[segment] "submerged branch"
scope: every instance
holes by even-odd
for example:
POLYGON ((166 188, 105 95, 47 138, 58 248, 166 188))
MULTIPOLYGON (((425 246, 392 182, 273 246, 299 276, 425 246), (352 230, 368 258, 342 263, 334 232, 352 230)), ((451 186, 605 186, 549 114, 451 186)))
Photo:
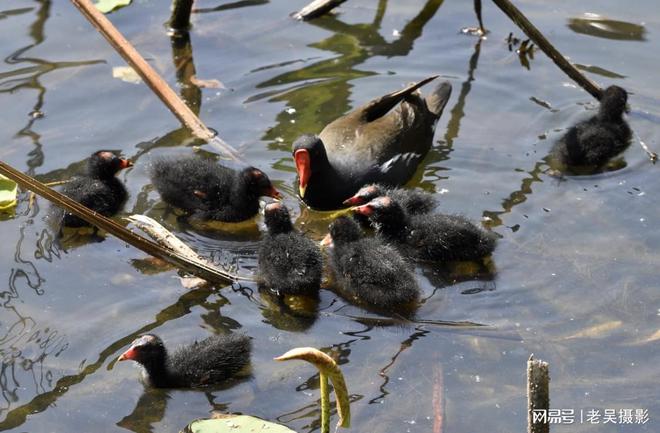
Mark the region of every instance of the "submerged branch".
POLYGON ((207 141, 227 157, 236 161, 242 161, 238 153, 235 149, 219 138, 192 112, 164 80, 146 61, 103 14, 97 10, 90 0, 70 0, 122 57, 140 76, 143 80, 170 110, 197 138, 207 141))
POLYGON ((183 270, 208 281, 225 284, 231 282, 236 281, 238 277, 226 271, 214 268, 206 264, 193 261, 177 252, 164 248, 153 242, 135 234, 111 219, 105 217, 62 194, 48 187, 31 177, 0 161, 0 172, 21 186, 52 202, 56 205, 74 214, 89 223, 111 234, 125 242, 146 253, 163 260, 183 270))

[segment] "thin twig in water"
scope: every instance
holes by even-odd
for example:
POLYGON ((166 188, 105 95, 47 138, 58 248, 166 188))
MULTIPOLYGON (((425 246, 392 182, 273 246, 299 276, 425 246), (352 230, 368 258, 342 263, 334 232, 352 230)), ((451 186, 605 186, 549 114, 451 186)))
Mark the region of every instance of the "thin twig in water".
POLYGON ((644 141, 643 141, 639 135, 635 132, 634 134, 636 138, 640 145, 647 155, 651 163, 655 164, 658 158, 658 154, 655 152, 651 151, 644 141))
POLYGON ((481 0, 474 0, 474 5, 475 13, 477 17, 479 24, 479 31, 481 35, 482 36, 486 34, 486 30, 483 24, 482 15, 482 7, 481 0))
POLYGON ((547 55, 552 59, 554 63, 568 75, 572 79, 598 100, 600 100, 602 93, 602 89, 594 82, 585 76, 558 51, 543 35, 522 13, 521 11, 508 0, 493 0, 494 3, 521 28, 530 39, 547 55))
POLYGON ((113 25, 89 0, 70 0, 88 20, 108 41, 112 46, 140 76, 143 80, 170 110, 192 133, 196 137, 206 141, 217 149, 226 157, 235 161, 243 162, 237 151, 221 139, 212 131, 189 109, 172 89, 113 25))

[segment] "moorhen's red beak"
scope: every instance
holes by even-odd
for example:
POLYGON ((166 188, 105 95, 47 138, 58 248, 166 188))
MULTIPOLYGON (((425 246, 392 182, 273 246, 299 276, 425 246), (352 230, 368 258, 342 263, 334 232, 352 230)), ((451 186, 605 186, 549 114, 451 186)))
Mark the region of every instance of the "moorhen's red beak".
POLYGON ((358 214, 364 215, 365 216, 369 216, 373 214, 374 210, 374 209, 371 205, 367 204, 366 205, 358 206, 353 208, 352 211, 358 214))
POLYGON ((304 198, 306 189, 311 175, 311 162, 310 158, 309 151, 305 149, 299 149, 295 151, 294 156, 295 164, 299 179, 299 193, 302 199, 304 198))
POLYGON ((272 186, 270 188, 266 190, 265 195, 276 199, 281 199, 282 196, 280 192, 272 186))
POLYGON ((329 232, 323 239, 320 243, 321 246, 326 247, 330 246, 333 244, 333 240, 329 232))
POLYGON ((358 196, 353 196, 343 201, 343 205, 346 206, 354 206, 363 204, 364 201, 358 196))
POLYGON ((118 361, 131 360, 132 360, 136 359, 137 355, 137 353, 134 347, 131 347, 121 355, 118 359, 118 361))
POLYGON ((129 160, 124 158, 121 158, 120 161, 120 169, 124 169, 130 167, 134 166, 133 165, 132 161, 129 160))

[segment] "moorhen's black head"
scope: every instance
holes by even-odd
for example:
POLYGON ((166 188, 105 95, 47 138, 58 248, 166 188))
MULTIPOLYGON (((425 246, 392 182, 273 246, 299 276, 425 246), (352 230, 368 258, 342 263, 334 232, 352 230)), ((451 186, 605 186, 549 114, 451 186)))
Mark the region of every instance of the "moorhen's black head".
POLYGON ((353 211, 358 214, 368 217, 374 222, 379 225, 384 229, 392 229, 399 228, 403 229, 407 220, 405 213, 399 204, 386 195, 375 199, 366 204, 354 208, 353 211))
POLYGON ((87 173, 90 177, 102 179, 113 177, 116 173, 122 169, 133 166, 131 161, 127 159, 118 157, 116 154, 111 151, 102 150, 92 154, 88 161, 87 173))
POLYGON ((303 135, 294 142, 292 148, 294 160, 299 181, 299 194, 303 199, 305 196, 305 192, 310 180, 313 171, 328 165, 327 154, 323 142, 318 136, 312 135, 303 135))
POLYGON ((158 336, 151 334, 145 334, 134 340, 128 350, 125 351, 118 359, 118 361, 131 360, 135 361, 145 366, 148 366, 154 364, 164 364, 167 353, 162 341, 158 336))
POLYGON ((385 194, 384 188, 377 184, 372 184, 363 187, 354 195, 342 203, 346 206, 352 206, 361 205, 369 202, 372 200, 385 194))
POLYGON ((628 95, 625 89, 615 85, 612 85, 605 89, 600 102, 599 117, 603 120, 619 120, 626 109, 627 99, 628 95))
POLYGON ((264 214, 264 220, 270 234, 272 235, 282 233, 288 233, 292 231, 293 227, 288 210, 282 203, 270 203, 265 207, 264 214))
POLYGON ((343 245, 360 239, 364 235, 356 221, 346 216, 341 216, 329 225, 329 232, 323 242, 324 245, 332 244, 335 245, 343 245))
POLYGON ((253 197, 269 196, 278 199, 281 197, 280 193, 275 189, 267 175, 262 171, 254 167, 250 167, 243 169, 240 173, 240 180, 245 184, 245 192, 253 197))

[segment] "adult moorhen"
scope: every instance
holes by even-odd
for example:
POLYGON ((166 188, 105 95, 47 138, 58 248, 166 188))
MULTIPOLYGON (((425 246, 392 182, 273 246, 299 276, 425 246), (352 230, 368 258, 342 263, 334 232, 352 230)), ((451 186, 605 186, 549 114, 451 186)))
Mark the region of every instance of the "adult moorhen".
POLYGON ((215 384, 223 381, 235 375, 250 362, 251 342, 248 336, 241 334, 233 334, 218 336, 213 336, 201 341, 180 348, 170 355, 158 335, 145 334, 133 341, 129 349, 119 357, 117 361, 132 360, 138 362, 143 368, 142 378, 149 385, 159 388, 187 388, 215 384))
POLYGON ((404 309, 416 303, 419 297, 420 290, 413 274, 409 266, 394 248, 383 243, 380 239, 364 237, 360 227, 353 219, 343 216, 336 219, 329 227, 329 233, 323 241, 323 245, 332 245, 331 264, 336 279, 343 292, 353 299, 368 307, 378 310, 389 311, 404 309))
POLYGON ((293 228, 287 208, 280 203, 270 203, 264 208, 265 221, 268 231, 263 240, 259 249, 259 279, 269 288, 283 295, 315 294, 320 286, 322 274, 322 257, 318 245, 293 228))
POLYGON ((611 158, 622 152, 629 146, 632 133, 629 126, 623 117, 627 101, 627 93, 623 88, 613 85, 604 90, 598 114, 585 121, 579 123, 572 127, 568 131, 553 147, 550 154, 551 163, 558 163, 561 168, 572 167, 586 167, 599 168, 606 164, 611 158))
MULTIPOLYGON (((92 154, 87 162, 86 172, 82 175, 74 178, 63 187, 62 193, 92 210, 104 216, 109 217, 115 215, 123 207, 128 195, 127 190, 121 181, 115 177, 116 173, 123 169, 134 165, 127 159, 121 158, 111 151, 101 150, 92 154)), ((84 227, 90 225, 86 221, 66 211, 58 210, 63 226, 70 227, 84 227)))
POLYGON ((425 99, 415 90, 438 77, 433 76, 402 89, 377 98, 328 124, 318 136, 304 135, 293 143, 292 150, 298 176, 299 193, 304 202, 312 208, 329 210, 341 207, 343 201, 350 197, 361 187, 370 183, 380 183, 391 186, 403 185, 412 177, 418 165, 428 152, 432 144, 435 126, 451 94, 451 85, 446 81, 439 84, 425 99))
POLYGON ((273 186, 265 173, 255 167, 248 167, 238 171, 218 164, 214 161, 195 156, 156 159, 151 168, 151 180, 165 202, 191 213, 195 220, 213 220, 225 222, 238 222, 246 220, 256 215, 259 209, 259 197, 264 196, 279 198, 280 194, 273 186))
POLYGON ((463 216, 438 214, 408 215, 399 204, 390 197, 379 197, 364 205, 354 208, 354 212, 369 217, 378 233, 386 240, 400 247, 405 256, 420 260, 433 261, 464 261, 481 259, 491 254, 495 247, 496 241, 496 235, 480 228, 463 216))

